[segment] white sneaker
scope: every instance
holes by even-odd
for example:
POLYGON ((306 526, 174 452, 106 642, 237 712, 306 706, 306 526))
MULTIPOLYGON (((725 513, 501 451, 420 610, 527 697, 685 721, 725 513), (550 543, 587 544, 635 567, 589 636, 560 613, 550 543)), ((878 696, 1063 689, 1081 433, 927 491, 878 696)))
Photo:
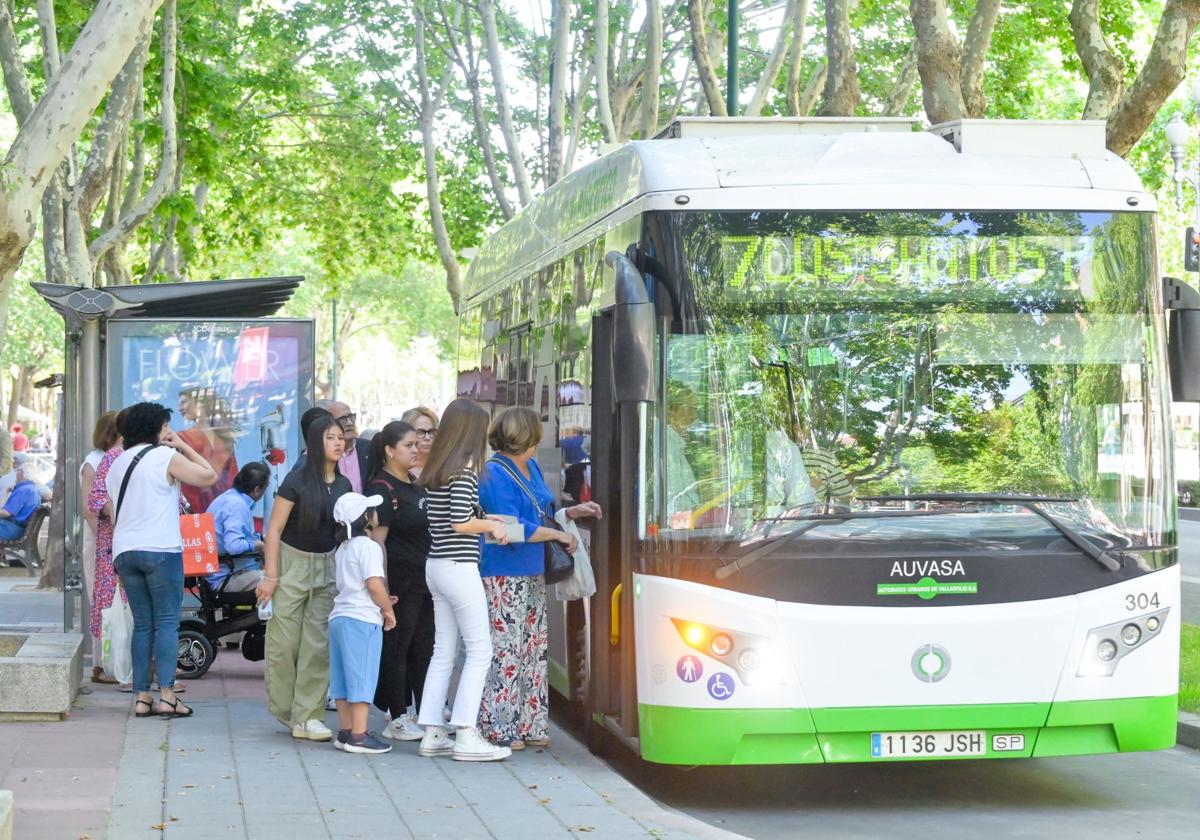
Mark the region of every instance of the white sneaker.
POLYGON ((336 701, 331 697, 327 697, 327 701, 325 705, 325 711, 337 711, 336 701))
POLYGON ((296 739, 305 739, 313 741, 329 741, 334 737, 334 733, 322 722, 318 720, 310 720, 301 725, 297 724, 292 727, 292 737, 296 739))
POLYGON ((455 741, 450 737, 450 733, 445 727, 435 726, 426 726, 419 748, 419 755, 427 757, 433 757, 452 754, 455 750, 455 741))
POLYGON ((400 741, 416 741, 423 740, 425 733, 424 728, 418 725, 412 717, 407 713, 390 721, 380 734, 384 738, 400 741))
POLYGON ((511 748, 494 745, 482 737, 474 727, 457 729, 452 756, 453 760, 481 762, 502 760, 511 756, 511 748))

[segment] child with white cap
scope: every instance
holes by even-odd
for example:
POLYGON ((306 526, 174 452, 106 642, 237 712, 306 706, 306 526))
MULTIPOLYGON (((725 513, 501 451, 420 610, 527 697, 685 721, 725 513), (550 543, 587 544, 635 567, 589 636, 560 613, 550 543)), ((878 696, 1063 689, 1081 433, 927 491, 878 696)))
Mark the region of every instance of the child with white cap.
POLYGON ((377 686, 383 631, 393 629, 396 621, 385 578, 384 550, 366 534, 368 522, 374 518, 374 508, 384 500, 378 494, 368 497, 351 492, 340 496, 334 507, 334 520, 345 529, 335 555, 337 592, 329 621, 330 694, 336 703, 340 726, 334 746, 343 751, 357 753, 387 753, 392 747, 367 731, 368 714, 377 686))

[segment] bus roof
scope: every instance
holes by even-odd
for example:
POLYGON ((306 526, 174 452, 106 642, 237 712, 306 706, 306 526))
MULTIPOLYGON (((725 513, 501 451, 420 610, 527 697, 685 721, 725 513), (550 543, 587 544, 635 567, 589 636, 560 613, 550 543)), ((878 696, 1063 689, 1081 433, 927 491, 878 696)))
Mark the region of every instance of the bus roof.
MULTIPOLYGON (((962 120, 919 131, 915 120, 856 118, 688 118, 675 121, 654 140, 628 142, 561 179, 488 239, 470 265, 464 284, 464 298, 469 300, 518 271, 527 270, 581 232, 644 195, 712 192, 704 207, 720 207, 722 195, 731 199, 730 207, 746 207, 745 196, 733 204, 734 193, 771 191, 771 207, 780 207, 780 188, 794 197, 792 209, 805 209, 804 192, 835 187, 919 188, 926 208, 941 189, 961 195, 963 187, 978 195, 1019 188, 1026 197, 1034 190, 1075 191, 1091 191, 1113 191, 1153 206, 1131 165, 1105 149, 1103 121, 962 120)), ((863 209, 860 198, 844 209, 863 209)), ((1028 209, 1017 203, 1008 209, 1028 209)))

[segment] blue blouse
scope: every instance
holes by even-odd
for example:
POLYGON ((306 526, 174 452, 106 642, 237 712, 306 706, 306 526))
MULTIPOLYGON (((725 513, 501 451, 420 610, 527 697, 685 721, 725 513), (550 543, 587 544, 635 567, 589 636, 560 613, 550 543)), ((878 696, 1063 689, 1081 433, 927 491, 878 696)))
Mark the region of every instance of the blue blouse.
MULTIPOLYGON (((482 475, 479 489, 480 503, 486 513, 515 516, 524 529, 524 536, 527 541, 540 526, 542 515, 527 492, 500 465, 488 462, 482 475)), ((544 574, 545 548, 543 544, 524 542, 501 545, 484 542, 481 561, 481 576, 531 576, 544 574)), ((502 460, 530 489, 545 512, 550 514, 554 512, 553 495, 545 483, 541 470, 534 459, 528 462, 531 478, 526 481, 514 462, 503 454, 496 454, 496 458, 502 460)))

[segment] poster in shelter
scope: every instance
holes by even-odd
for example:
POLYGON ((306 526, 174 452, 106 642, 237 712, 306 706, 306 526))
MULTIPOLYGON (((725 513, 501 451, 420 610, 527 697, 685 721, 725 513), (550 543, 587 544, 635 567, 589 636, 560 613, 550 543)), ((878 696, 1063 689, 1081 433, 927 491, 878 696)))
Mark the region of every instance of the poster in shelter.
POLYGON ((171 426, 218 472, 218 482, 211 488, 183 487, 183 493, 193 513, 204 513, 213 499, 230 488, 241 466, 252 461, 265 462, 272 472, 265 505, 303 449, 298 425, 301 414, 311 406, 313 390, 313 322, 256 318, 252 320, 114 320, 108 324, 107 359, 107 407, 115 409, 141 401, 155 401, 173 410, 171 426))

